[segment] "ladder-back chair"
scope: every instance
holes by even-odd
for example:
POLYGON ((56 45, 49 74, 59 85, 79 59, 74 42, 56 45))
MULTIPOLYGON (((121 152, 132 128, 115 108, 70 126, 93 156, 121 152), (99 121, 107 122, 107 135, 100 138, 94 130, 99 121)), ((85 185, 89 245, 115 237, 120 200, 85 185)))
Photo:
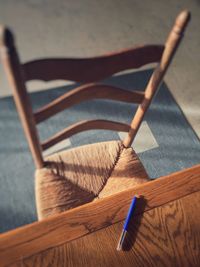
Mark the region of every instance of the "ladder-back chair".
POLYGON ((165 74, 183 35, 186 26, 190 17, 189 12, 183 11, 178 16, 165 44, 166 45, 145 45, 103 56, 81 59, 40 59, 21 64, 15 47, 13 35, 9 29, 1 26, 0 35, 0 41, 1 57, 13 94, 16 105, 25 133, 36 167, 35 181, 36 203, 39 220, 40 219, 109 195, 123 190, 136 184, 148 181, 148 176, 131 145, 137 133, 143 118, 165 74), (112 121, 102 120, 95 120, 81 121, 67 128, 41 143, 37 130, 36 125, 65 109, 86 100, 100 98, 139 104, 131 125, 112 121), (46 81, 57 79, 68 80, 83 83, 79 87, 71 90, 33 113, 25 82, 36 79, 46 81), (128 132, 126 138, 122 141, 110 141, 86 145, 64 151, 59 152, 44 158, 42 152, 50 147, 74 134, 91 129, 101 129, 128 132), (118 72, 128 69, 138 68, 148 63, 158 63, 152 75, 144 92, 134 91, 129 91, 116 87, 102 84, 98 82, 118 72))

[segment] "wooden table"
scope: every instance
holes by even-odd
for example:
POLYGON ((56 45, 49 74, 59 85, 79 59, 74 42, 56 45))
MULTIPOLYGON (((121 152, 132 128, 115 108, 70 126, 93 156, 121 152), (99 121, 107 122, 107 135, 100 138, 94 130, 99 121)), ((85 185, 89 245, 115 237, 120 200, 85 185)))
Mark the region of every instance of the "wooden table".
POLYGON ((184 267, 185 266, 200 266, 200 170, 200 164, 196 167, 164 177, 152 182, 146 187, 143 185, 100 201, 83 206, 48 219, 4 234, 0 238, 0 258, 1 266, 90 266, 176 266, 184 267), (121 219, 125 217, 130 200, 133 194, 138 191, 144 196, 137 208, 136 215, 133 219, 131 226, 130 233, 126 242, 125 251, 116 251, 117 242, 121 232, 123 223, 121 219))

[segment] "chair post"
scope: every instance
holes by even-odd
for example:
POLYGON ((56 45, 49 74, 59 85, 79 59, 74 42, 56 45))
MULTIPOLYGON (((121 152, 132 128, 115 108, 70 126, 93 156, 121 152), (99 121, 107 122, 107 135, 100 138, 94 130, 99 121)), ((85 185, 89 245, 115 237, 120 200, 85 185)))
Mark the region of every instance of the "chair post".
POLYGON ((137 133, 146 112, 151 102, 153 97, 162 81, 164 76, 179 45, 184 33, 184 31, 190 19, 190 13, 187 11, 182 11, 178 16, 165 44, 165 48, 160 62, 154 71, 151 77, 145 90, 144 100, 142 102, 139 106, 131 123, 130 130, 127 137, 124 139, 123 143, 125 147, 130 147, 137 133))
POLYGON ((36 127, 34 116, 32 110, 31 103, 28 94, 26 90, 25 84, 23 76, 23 71, 21 67, 17 52, 14 43, 14 38, 10 30, 0 26, 0 51, 1 57, 6 74, 8 78, 9 83, 12 89, 15 102, 18 111, 23 127, 31 152, 36 166, 36 168, 42 168, 44 165, 41 146, 39 142, 39 139, 36 127))

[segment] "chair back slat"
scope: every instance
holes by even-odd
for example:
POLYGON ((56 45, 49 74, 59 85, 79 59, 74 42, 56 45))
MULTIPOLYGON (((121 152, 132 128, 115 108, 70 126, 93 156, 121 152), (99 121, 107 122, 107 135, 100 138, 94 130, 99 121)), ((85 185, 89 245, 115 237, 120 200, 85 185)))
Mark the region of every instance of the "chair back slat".
POLYGON ((141 103, 144 97, 144 92, 134 91, 130 91, 126 90, 116 87, 107 85, 97 84, 87 84, 82 86, 81 86, 70 91, 55 99, 55 100, 44 106, 34 113, 36 123, 39 123, 63 110, 81 102, 88 100, 95 99, 107 99, 120 101, 130 103, 137 103, 137 104, 141 103))
POLYGON ((159 62, 161 58, 164 49, 164 45, 145 45, 122 51, 102 56, 90 58, 80 59, 65 59, 61 58, 49 59, 43 59, 31 61, 26 63, 22 65, 24 72, 26 82, 27 81, 36 79, 45 81, 58 80, 67 80, 84 83, 89 83, 98 81, 106 78, 112 75, 121 71, 129 69, 138 68, 144 65, 155 62, 159 62))
POLYGON ((105 120, 87 120, 85 121, 81 121, 70 126, 56 134, 55 135, 44 142, 42 144, 42 149, 45 150, 56 144, 61 141, 67 138, 80 132, 93 129, 110 130, 116 131, 127 132, 130 130, 130 125, 123 123, 105 120))

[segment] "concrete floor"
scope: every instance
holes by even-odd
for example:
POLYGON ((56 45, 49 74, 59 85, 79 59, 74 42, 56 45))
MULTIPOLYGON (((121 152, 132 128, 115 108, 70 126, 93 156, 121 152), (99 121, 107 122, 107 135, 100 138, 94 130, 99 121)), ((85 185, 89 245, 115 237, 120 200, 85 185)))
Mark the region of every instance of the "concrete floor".
MULTIPOLYGON (((157 0, 153 1, 147 0, 140 1, 130 0, 126 0, 122 1, 118 0, 100 1, 80 0, 61 0, 57 1, 51 0, 8 0, 6 1, 0 0, 0 22, 9 26, 13 29, 17 38, 17 44, 22 62, 26 61, 35 57, 62 56, 73 56, 78 57, 98 55, 109 51, 132 46, 136 44, 147 43, 163 43, 172 25, 175 18, 179 11, 186 8, 190 10, 192 14, 192 20, 186 32, 185 39, 182 44, 165 79, 168 86, 197 135, 200 137, 200 87, 199 89, 200 78, 200 2, 193 0, 172 0, 164 1, 157 0)), ((4 75, 1 64, 0 67, 0 96, 5 96, 11 93, 4 75)), ((38 82, 33 82, 29 85, 34 91, 38 85, 39 89, 57 85, 50 83, 43 84, 38 82)))

